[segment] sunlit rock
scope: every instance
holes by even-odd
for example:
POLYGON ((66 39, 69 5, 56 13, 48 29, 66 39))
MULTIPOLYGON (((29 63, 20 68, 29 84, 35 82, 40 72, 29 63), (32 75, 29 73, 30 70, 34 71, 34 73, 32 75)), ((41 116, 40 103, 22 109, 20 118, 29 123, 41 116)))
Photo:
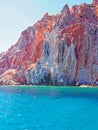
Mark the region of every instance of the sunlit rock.
POLYGON ((11 47, 8 51, 0 54, 0 84, 22 84, 55 85, 83 85, 81 84, 90 85, 98 85, 98 0, 93 0, 93 4, 88 4, 84 3, 79 5, 76 5, 70 8, 66 4, 59 14, 50 16, 48 13, 45 14, 41 20, 40 20, 32 26, 28 27, 27 29, 23 31, 17 43, 11 47))

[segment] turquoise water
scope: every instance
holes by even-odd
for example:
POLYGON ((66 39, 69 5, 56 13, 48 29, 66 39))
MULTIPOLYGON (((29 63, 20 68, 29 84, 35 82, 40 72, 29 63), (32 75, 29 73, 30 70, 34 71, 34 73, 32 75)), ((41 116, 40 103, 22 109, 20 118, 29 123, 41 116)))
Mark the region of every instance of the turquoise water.
POLYGON ((66 88, 60 87, 0 87, 0 130, 98 130, 98 88, 72 88, 64 87, 66 88))

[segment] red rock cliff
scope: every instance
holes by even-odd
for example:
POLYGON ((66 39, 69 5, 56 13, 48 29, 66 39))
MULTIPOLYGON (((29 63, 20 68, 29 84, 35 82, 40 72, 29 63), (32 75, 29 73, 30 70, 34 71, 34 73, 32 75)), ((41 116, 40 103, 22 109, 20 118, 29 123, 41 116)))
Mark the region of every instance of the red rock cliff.
POLYGON ((34 25, 30 27, 23 31, 17 43, 10 48, 7 52, 0 54, 0 84, 13 84, 17 83, 22 84, 41 84, 64 85, 70 85, 81 84, 98 85, 98 0, 94 0, 92 4, 86 4, 76 5, 71 8, 68 7, 68 5, 65 5, 61 12, 55 16, 49 16, 47 12, 43 18, 34 25))

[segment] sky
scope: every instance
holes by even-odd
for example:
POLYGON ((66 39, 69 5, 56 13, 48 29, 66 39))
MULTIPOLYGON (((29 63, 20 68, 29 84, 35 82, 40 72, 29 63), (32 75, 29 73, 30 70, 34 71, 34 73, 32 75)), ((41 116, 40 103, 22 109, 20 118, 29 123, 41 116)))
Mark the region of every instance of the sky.
POLYGON ((51 15, 52 15, 60 12, 66 3, 67 4, 68 4, 70 8, 73 5, 77 5, 81 3, 92 3, 92 0, 0 0, 0 52, 7 51, 8 49, 9 48, 17 42, 20 36, 22 31, 26 29, 27 27, 32 25, 42 18, 45 13, 48 12, 50 16, 51 15))

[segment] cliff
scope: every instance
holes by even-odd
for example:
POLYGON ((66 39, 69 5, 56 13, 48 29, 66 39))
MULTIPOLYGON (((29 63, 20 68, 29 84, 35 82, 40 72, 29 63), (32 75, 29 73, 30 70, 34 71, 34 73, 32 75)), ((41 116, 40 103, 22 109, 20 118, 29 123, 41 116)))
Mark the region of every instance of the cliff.
POLYGON ((76 5, 70 8, 66 4, 59 14, 51 16, 46 12, 42 19, 32 26, 23 31, 17 43, 10 48, 7 52, 0 54, 0 84, 5 85, 10 84, 8 85, 19 84, 28 84, 61 85, 79 85, 83 84, 94 85, 98 85, 98 0, 94 0, 92 4, 88 4, 84 3, 80 5, 76 5))

